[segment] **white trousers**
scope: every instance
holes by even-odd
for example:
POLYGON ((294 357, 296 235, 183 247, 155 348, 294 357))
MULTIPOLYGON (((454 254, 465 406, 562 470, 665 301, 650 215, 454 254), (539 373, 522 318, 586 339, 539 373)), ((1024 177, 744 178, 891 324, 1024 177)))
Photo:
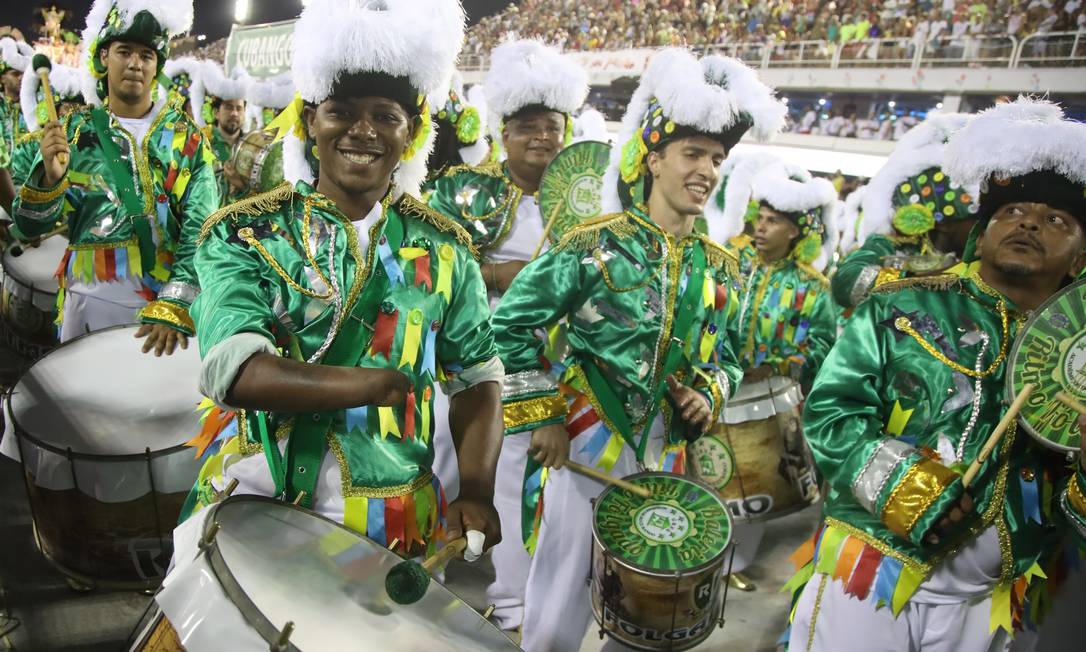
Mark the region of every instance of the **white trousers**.
POLYGON ((495 572, 495 580, 486 588, 487 602, 495 606, 493 617, 501 629, 513 630, 521 625, 524 611, 525 593, 531 560, 523 544, 522 529, 522 496, 524 476, 531 436, 531 431, 504 436, 496 473, 494 503, 501 522, 502 541, 492 549, 491 554, 495 572))
MULTIPOLYGON (((765 533, 766 525, 765 521, 750 521, 740 518, 733 521, 732 532, 732 539, 735 543, 735 551, 730 568, 732 573, 740 573, 750 566, 756 558, 760 543, 765 533)), ((724 569, 725 574, 730 569, 726 561, 724 569)))
MULTIPOLYGON (((67 279, 70 285, 67 289, 63 309, 63 317, 59 337, 61 343, 87 333, 118 325, 133 324, 137 322, 137 312, 148 303, 138 292, 142 286, 139 280, 127 279, 110 282, 100 282, 89 286, 67 279)), ((134 341, 132 349, 143 345, 134 341)))
POLYGON ((845 593, 843 583, 818 573, 807 583, 796 606, 789 642, 789 652, 837 652, 843 650, 862 650, 866 652, 994 652, 1008 650, 1011 638, 1001 629, 994 633, 989 631, 993 588, 998 577, 1000 554, 994 528, 989 528, 961 551, 942 563, 895 618, 889 607, 877 609, 874 591, 863 601, 845 593))

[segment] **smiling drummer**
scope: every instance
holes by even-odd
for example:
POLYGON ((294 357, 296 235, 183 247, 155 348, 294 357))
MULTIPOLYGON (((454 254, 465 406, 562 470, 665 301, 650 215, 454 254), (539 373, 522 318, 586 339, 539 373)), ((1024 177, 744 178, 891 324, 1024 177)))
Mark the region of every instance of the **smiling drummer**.
MULTIPOLYGON (((314 510, 408 556, 427 553, 446 531, 451 539, 470 529, 483 532, 487 548, 499 540, 498 519, 492 504, 495 468, 500 444, 500 384, 503 369, 496 353, 484 288, 466 231, 417 200, 431 139, 425 98, 446 88, 463 35, 464 13, 457 0, 388 0, 365 3, 313 0, 302 13, 294 32, 293 76, 300 95, 277 122, 296 142, 283 148, 293 170, 307 169, 301 142, 312 136, 320 161, 316 180, 285 184, 217 211, 204 226, 196 259, 204 290, 194 309, 203 359, 201 390, 220 406, 239 410, 238 431, 204 467, 189 503, 209 505, 232 479, 239 479, 238 492, 297 499, 314 510), (447 510, 442 489, 431 470, 434 384, 441 376, 451 400, 450 424, 460 459, 461 492, 447 510)), ((482 543, 469 540, 469 550, 481 554, 482 543)))
POLYGON ((898 281, 878 290, 858 308, 824 365, 806 402, 806 436, 829 487, 823 527, 792 559, 807 563, 790 584, 798 596, 790 637, 790 650, 973 651, 1003 649, 1014 629, 1037 623, 1048 577, 1061 576, 1061 543, 1069 533, 1086 545, 1086 477, 1080 464, 1072 477, 1064 458, 1049 452, 1013 425, 966 492, 960 475, 974 461, 1004 412, 1009 349, 1026 318, 1086 265, 1086 177, 1080 160, 1086 148, 1086 126, 1066 120, 1059 107, 1046 101, 1020 100, 984 111, 950 139, 943 170, 952 178, 981 186, 975 244, 966 248, 967 267, 960 273, 898 281))
MULTIPOLYGON (((611 165, 604 178, 605 203, 617 210, 571 230, 558 245, 526 267, 506 293, 493 319, 502 357, 510 372, 503 392, 506 433, 532 431, 533 462, 558 470, 569 458, 619 477, 647 468, 682 473, 685 437, 698 438, 715 419, 741 374, 732 350, 735 258, 708 238, 693 232, 727 154, 749 128, 766 137, 782 126, 784 108, 749 68, 732 59, 709 57, 700 61, 687 50, 669 49, 655 55, 630 103, 621 131, 622 148, 613 150, 611 165), (566 396, 542 367, 543 343, 534 332, 569 315, 569 367, 563 378, 566 396)), ((522 645, 529 651, 578 649, 591 617, 587 587, 592 521, 591 501, 604 487, 599 482, 564 471, 550 472, 544 491, 544 503, 526 595, 522 645)))

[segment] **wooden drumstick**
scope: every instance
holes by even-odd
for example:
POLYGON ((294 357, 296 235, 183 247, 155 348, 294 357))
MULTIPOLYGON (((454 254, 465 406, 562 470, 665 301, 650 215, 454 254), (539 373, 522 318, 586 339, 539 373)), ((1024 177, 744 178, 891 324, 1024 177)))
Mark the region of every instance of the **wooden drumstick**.
POLYGON ((979 471, 981 466, 990 455, 1006 431, 1014 421, 1024 404, 1036 387, 1035 383, 1027 383, 1023 387, 997 425, 976 459, 968 468, 964 475, 962 483, 964 488, 968 488, 979 471))
POLYGON ((1066 392, 1062 390, 1055 395, 1056 399, 1070 409, 1076 412, 1080 415, 1086 415, 1086 404, 1084 404, 1066 392))
POLYGON ((616 478, 603 471, 571 461, 566 461, 564 466, 577 473, 618 487, 639 496, 647 499, 652 497, 652 494, 648 487, 641 486, 620 478, 616 478))
POLYGON ((534 261, 541 253, 543 248, 548 240, 558 217, 560 205, 554 207, 554 209, 551 214, 545 227, 544 233, 531 258, 534 261))
MULTIPOLYGON (((43 54, 35 54, 32 59, 32 67, 40 79, 47 112, 50 121, 58 121, 58 117, 49 79, 49 75, 52 67, 49 58, 43 54)), ((58 153, 58 159, 62 164, 67 165, 69 160, 69 155, 65 152, 58 153)))

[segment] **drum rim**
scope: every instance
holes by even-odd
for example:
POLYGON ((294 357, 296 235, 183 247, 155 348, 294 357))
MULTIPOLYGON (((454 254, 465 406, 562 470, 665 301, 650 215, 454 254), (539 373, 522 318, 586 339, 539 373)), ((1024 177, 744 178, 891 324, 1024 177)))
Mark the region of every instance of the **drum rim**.
MULTIPOLYGON (((57 290, 51 291, 46 291, 39 288, 28 282, 12 269, 9 269, 7 265, 3 265, 4 279, 10 279, 17 284, 29 290, 33 293, 36 292, 47 296, 51 295, 55 298, 60 291, 59 284, 57 290)), ((2 258, 5 261, 10 255, 10 251, 13 245, 3 251, 2 258)), ((60 260, 56 261, 59 265, 60 260)), ((66 245, 65 250, 68 250, 66 245)))
MULTIPOLYGON (((248 624, 253 627, 262 638, 271 645, 277 641, 280 633, 247 594, 230 570, 223 557, 216 537, 207 544, 201 544, 201 554, 205 556, 211 570, 223 591, 239 611, 248 624)), ((298 511, 320 520, 362 539, 368 540, 377 548, 399 557, 365 536, 341 523, 306 508, 273 498, 254 494, 244 494, 229 497, 207 508, 211 511, 205 520, 200 539, 205 540, 211 528, 216 527, 218 512, 225 504, 247 502, 273 504, 279 507, 298 511)), ((493 629, 500 638, 513 644, 500 628, 490 621, 459 595, 449 589, 444 584, 438 583, 442 588, 478 617, 480 622, 493 629)), ((287 649, 293 652, 301 652, 293 643, 289 641, 287 649)))
POLYGON ((4 393, 6 399, 5 410, 15 433, 18 438, 24 438, 40 448, 56 454, 74 459, 83 459, 99 461, 120 462, 146 460, 170 455, 189 448, 183 443, 166 448, 155 450, 147 449, 143 452, 120 454, 99 454, 78 452, 69 448, 62 448, 44 441, 32 434, 20 424, 13 411, 11 400, 14 390, 30 372, 35 364, 46 357, 88 337, 109 331, 125 329, 130 329, 141 324, 123 324, 108 327, 80 335, 54 347, 38 358, 20 374, 16 380, 4 393))
MULTIPOLYGON (((1029 331, 1030 329, 1051 305, 1073 291, 1086 285, 1086 278, 1074 282, 1052 295, 1036 309, 1020 330, 1008 355, 1008 371, 1005 378, 1005 395, 1008 401, 1013 401, 1017 393, 1014 387, 1015 368, 1014 364, 1024 340, 1023 334, 1029 331)), ((1015 420, 1021 425, 1034 441, 1051 450, 1066 454, 1079 452, 1079 447, 1063 446, 1040 435, 1024 417, 1020 415, 1015 420)))
POLYGON ((643 566, 616 555, 601 541, 598 526, 597 514, 605 494, 619 489, 616 485, 609 485, 596 497, 592 512, 592 534, 595 544, 608 553, 610 558, 620 565, 640 573, 654 577, 671 578, 678 576, 695 575, 722 563, 725 555, 732 543, 734 528, 734 523, 726 503, 716 491, 700 480, 686 475, 667 472, 645 471, 623 477, 623 479, 630 480, 645 476, 670 476, 699 486, 722 504, 724 516, 728 523, 728 534, 724 544, 717 554, 702 564, 686 569, 677 569, 673 571, 664 571, 643 566))

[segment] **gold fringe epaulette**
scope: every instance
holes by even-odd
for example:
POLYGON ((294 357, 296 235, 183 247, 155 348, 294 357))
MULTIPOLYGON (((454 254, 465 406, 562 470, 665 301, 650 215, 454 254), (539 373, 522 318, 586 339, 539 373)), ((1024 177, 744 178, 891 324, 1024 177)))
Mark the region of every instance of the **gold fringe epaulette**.
POLYGON ((293 185, 288 181, 284 181, 277 186, 267 192, 251 196, 223 207, 213 213, 203 222, 197 241, 197 245, 201 244, 217 224, 228 218, 236 220, 240 216, 256 217, 274 212, 279 208, 282 203, 289 199, 295 194, 293 185))
POLYGON ((872 294, 884 294, 912 288, 918 288, 934 290, 946 290, 958 287, 961 283, 962 277, 956 274, 942 274, 931 276, 911 277, 885 283, 872 290, 872 294))
POLYGON ((568 249, 583 250, 591 250, 598 245, 601 234, 605 231, 609 231, 619 239, 623 239, 634 235, 639 227, 628 219, 624 213, 612 213, 593 218, 569 230, 554 248, 556 251, 568 249))
POLYGON ((21 135, 16 141, 16 146, 21 146, 32 141, 40 140, 43 135, 43 129, 38 130, 21 135))
POLYGON ((405 193, 401 197, 396 207, 404 214, 421 220, 429 224, 441 232, 450 234, 456 239, 458 243, 467 248, 474 258, 478 260, 480 254, 475 246, 469 233, 461 226, 449 218, 431 208, 414 197, 405 193))
POLYGON ((808 263, 800 262, 797 261, 796 266, 801 275, 820 284, 825 289, 830 287, 830 282, 828 278, 808 263))
POLYGON ((738 278, 739 274, 739 260, 736 254, 728 248, 718 243, 707 236, 699 236, 705 247, 707 262, 710 267, 717 268, 723 268, 730 278, 738 278))
POLYGON ((461 164, 450 167, 442 174, 442 178, 454 176, 461 173, 468 172, 498 178, 504 178, 505 174, 501 162, 495 161, 490 161, 479 165, 461 164))

